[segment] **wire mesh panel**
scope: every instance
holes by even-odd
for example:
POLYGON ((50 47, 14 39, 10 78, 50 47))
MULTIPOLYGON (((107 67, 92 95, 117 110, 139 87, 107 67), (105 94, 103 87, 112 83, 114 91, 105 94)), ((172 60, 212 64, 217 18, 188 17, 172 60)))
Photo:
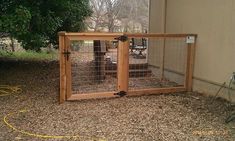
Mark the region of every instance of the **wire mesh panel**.
POLYGON ((116 76, 117 74, 116 65, 115 65, 117 61, 117 49, 111 41, 91 40, 84 40, 82 41, 71 41, 70 47, 71 49, 71 68, 72 90, 72 94, 83 94, 96 93, 103 92, 116 91, 117 84, 117 80, 116 76))
POLYGON ((185 39, 186 38, 170 38, 166 39, 166 40, 164 56, 164 62, 163 75, 165 82, 169 82, 169 85, 172 86, 176 87, 179 86, 184 86, 185 84, 185 79, 187 60, 187 45, 185 39))
POLYGON ((129 65, 129 90, 146 89, 158 88, 179 87, 183 87, 185 80, 185 75, 187 60, 187 47, 186 49, 187 44, 185 42, 185 38, 166 38, 160 37, 158 38, 132 38, 132 42, 130 46, 129 65))

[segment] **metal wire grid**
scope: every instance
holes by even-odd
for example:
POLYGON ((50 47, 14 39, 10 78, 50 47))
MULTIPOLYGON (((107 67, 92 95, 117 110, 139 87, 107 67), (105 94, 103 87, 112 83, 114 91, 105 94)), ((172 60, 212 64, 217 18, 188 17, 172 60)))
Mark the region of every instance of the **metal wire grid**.
POLYGON ((71 65, 72 73, 72 93, 75 94, 79 94, 94 93, 101 92, 116 91, 117 87, 117 72, 115 64, 117 60, 117 49, 108 49, 107 51, 107 43, 110 41, 73 41, 71 44, 71 53, 72 51, 71 57, 72 67, 71 65))
POLYGON ((185 40, 185 38, 173 38, 167 40, 166 45, 164 61, 164 79, 170 82, 176 83, 175 84, 174 86, 184 86, 185 82, 185 78, 187 63, 187 45, 188 45, 185 40))
MULTIPOLYGON (((146 39, 146 49, 140 49, 141 47, 133 49, 130 43, 129 64, 129 90, 137 89, 160 88, 171 87, 184 86, 185 77, 187 50, 187 45, 184 38, 158 38, 154 39, 146 39), (163 76, 161 70, 162 62, 164 62, 163 76), (165 45, 165 50, 163 56, 163 48, 165 45), (164 61, 162 60, 164 55, 164 61)), ((72 93, 76 94, 95 93, 100 92, 117 91, 117 46, 107 49, 107 45, 108 41, 100 41, 100 44, 95 44, 94 41, 73 41, 71 45, 71 49, 72 53, 71 55, 72 69, 72 93)))
POLYGON ((140 50, 137 49, 136 52, 131 51, 130 56, 129 55, 130 61, 129 74, 130 78, 129 79, 129 89, 132 90, 141 89, 158 88, 175 87, 184 85, 186 69, 187 45, 185 42, 185 38, 165 38, 167 39, 159 38, 152 39, 146 39, 147 43, 145 51, 142 50, 142 54, 139 54, 140 50), (164 66, 163 72, 162 74, 161 67, 164 66), (163 50, 165 45, 165 51, 163 50), (164 55, 164 60, 162 59, 164 55))

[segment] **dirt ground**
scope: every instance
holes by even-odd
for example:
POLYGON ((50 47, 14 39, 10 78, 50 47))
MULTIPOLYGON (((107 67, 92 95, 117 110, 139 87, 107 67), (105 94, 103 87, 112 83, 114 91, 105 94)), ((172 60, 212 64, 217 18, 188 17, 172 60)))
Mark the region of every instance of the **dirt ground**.
POLYGON ((61 105, 58 104, 59 81, 59 66, 57 62, 40 62, 0 61, 0 85, 20 85, 23 91, 21 94, 8 96, 4 97, 0 97, 0 141, 12 141, 16 140, 29 141, 34 141, 47 140, 52 141, 63 140, 82 140, 87 141, 91 140, 110 141, 150 141, 154 140, 173 141, 177 140, 200 141, 216 141, 235 141, 235 121, 225 125, 224 121, 231 111, 227 107, 227 102, 221 99, 217 99, 214 103, 211 103, 211 97, 207 97, 196 93, 190 94, 183 93, 164 95, 158 95, 135 97, 128 97, 113 99, 91 100, 71 102, 67 102, 61 105), (17 112, 23 109, 29 110, 23 113, 14 114, 8 118, 9 122, 16 128, 22 131, 26 131, 32 134, 51 135, 79 135, 81 138, 44 139, 30 136, 14 131, 4 124, 3 119, 7 114, 17 112))

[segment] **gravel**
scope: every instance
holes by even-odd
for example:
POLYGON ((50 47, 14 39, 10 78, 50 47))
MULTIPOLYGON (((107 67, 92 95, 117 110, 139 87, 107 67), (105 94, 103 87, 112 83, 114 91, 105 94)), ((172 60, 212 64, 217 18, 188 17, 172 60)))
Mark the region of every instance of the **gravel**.
MULTIPOLYGON (((88 100, 72 102, 66 102, 60 105, 58 104, 59 82, 59 67, 58 62, 0 61, 0 85, 4 84, 11 85, 21 85, 23 92, 18 95, 4 97, 0 97, 0 120, 9 113, 16 112, 23 109, 29 110, 28 112, 16 114, 9 118, 9 122, 18 129, 44 135, 79 135, 82 137, 73 140, 79 140, 92 141, 101 139, 111 141, 145 141, 160 140, 167 141, 184 140, 195 141, 199 140, 212 141, 222 141, 226 140, 231 141, 235 141, 235 121, 225 125, 224 121, 231 111, 227 107, 227 102, 221 99, 217 99, 211 104, 211 98, 197 93, 178 93, 166 95, 156 95, 136 97, 128 97, 112 99, 92 100, 88 100)), ((28 141, 39 141, 44 139, 29 136, 16 132, 9 128, 2 122, 0 122, 0 141, 7 141, 17 140, 28 141)), ((50 141, 63 141, 72 139, 47 139, 50 141)))

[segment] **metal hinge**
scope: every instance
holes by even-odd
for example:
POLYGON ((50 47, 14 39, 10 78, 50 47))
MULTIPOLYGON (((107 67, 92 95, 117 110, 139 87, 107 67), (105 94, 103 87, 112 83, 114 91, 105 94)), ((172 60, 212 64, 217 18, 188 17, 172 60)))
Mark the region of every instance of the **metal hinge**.
POLYGON ((69 55, 72 53, 67 50, 63 50, 65 51, 61 54, 64 54, 64 58, 65 56, 67 58, 67 62, 69 59, 69 55))
POLYGON ((127 92, 123 91, 121 91, 120 92, 113 94, 115 95, 119 95, 117 96, 123 97, 127 95, 127 92))
POLYGON ((124 35, 121 36, 114 39, 117 40, 124 42, 128 40, 128 36, 124 35))

